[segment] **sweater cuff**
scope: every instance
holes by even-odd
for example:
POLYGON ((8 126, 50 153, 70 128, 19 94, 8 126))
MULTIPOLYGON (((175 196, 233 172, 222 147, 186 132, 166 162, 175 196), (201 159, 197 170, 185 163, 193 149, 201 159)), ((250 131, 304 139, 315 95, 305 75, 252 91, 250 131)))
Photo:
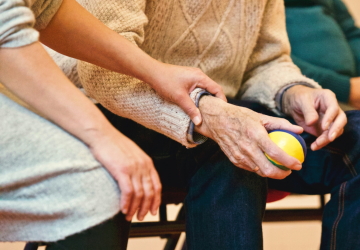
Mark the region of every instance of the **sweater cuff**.
MULTIPOLYGON (((194 131, 195 126, 193 122, 191 120, 190 123, 187 133, 187 139, 189 143, 198 145, 204 143, 208 138, 194 131)), ((199 102, 202 96, 207 95, 211 95, 210 93, 205 90, 201 89, 197 90, 199 91, 193 91, 191 94, 191 98, 194 100, 196 107, 199 107, 199 102)))
POLYGON ((35 27, 38 31, 39 30, 45 29, 62 4, 62 0, 54 0, 50 1, 36 1, 32 7, 36 20, 35 27))
POLYGON ((279 112, 283 113, 283 97, 287 90, 294 86, 301 85, 306 86, 312 88, 314 88, 314 86, 308 83, 304 82, 296 82, 298 83, 293 83, 286 85, 280 89, 277 93, 275 97, 275 101, 276 107, 279 112))
POLYGON ((33 27, 35 20, 33 12, 29 9, 29 1, 0 0, 0 47, 7 48, 13 48, 28 45, 34 42, 38 41, 39 34, 33 27))

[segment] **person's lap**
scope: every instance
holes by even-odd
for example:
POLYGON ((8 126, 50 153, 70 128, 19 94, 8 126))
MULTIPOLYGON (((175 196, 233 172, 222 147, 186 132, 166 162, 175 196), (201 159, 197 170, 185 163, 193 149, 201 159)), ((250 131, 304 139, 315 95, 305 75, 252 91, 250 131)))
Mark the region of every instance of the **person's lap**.
MULTIPOLYGON (((212 249, 211 245, 219 248, 219 244, 223 244, 222 249, 262 249, 254 241, 261 242, 261 223, 266 194, 262 185, 266 185, 266 178, 259 178, 254 174, 235 167, 220 150, 216 143, 210 140, 193 149, 188 149, 162 135, 147 129, 142 126, 124 118, 119 118, 102 108, 101 109, 120 130, 131 138, 152 157, 165 188, 174 186, 183 188, 187 187, 189 193, 186 199, 187 216, 188 242, 192 249, 212 249), (247 221, 246 215, 252 213, 246 209, 250 206, 256 211, 255 216, 250 216, 251 220, 247 221), (233 239, 237 246, 224 246, 233 239), (242 243, 236 242, 234 238, 241 239, 242 243), (252 243, 246 246, 246 240, 252 243), (251 229, 251 225, 259 225, 251 229), (233 183, 241 183, 244 185, 238 185, 233 183)), ((338 205, 349 203, 350 208, 360 200, 360 189, 357 193, 355 183, 359 181, 355 177, 360 164, 350 164, 358 162, 358 154, 356 149, 360 149, 357 140, 360 136, 358 127, 353 124, 360 124, 360 116, 358 112, 348 112, 349 123, 346 128, 343 136, 324 149, 314 152, 308 150, 307 158, 301 171, 295 171, 288 177, 283 180, 269 180, 269 187, 281 190, 305 194, 315 194, 332 193, 333 197, 325 211, 322 249, 329 249, 331 245, 336 244, 336 237, 342 240, 352 236, 344 228, 346 223, 353 228, 359 228, 358 215, 354 212, 352 217, 347 216, 346 208, 338 205), (344 182, 351 180, 345 188, 344 182), (344 200, 345 194, 350 200, 344 200), (345 216, 341 215, 345 211, 345 216)), ((258 112, 273 116, 277 116, 259 104, 235 100, 229 100, 235 105, 244 106, 258 112)), ((302 133, 309 147, 314 138, 310 134, 302 133)), ((345 242, 352 247, 360 245, 353 239, 345 242)))
POLYGON ((120 209, 120 193, 116 183, 106 170, 95 160, 87 146, 55 125, 24 108, 0 94, 0 196, 0 241, 55 241, 94 226, 114 216, 120 209))
MULTIPOLYGON (((269 186, 271 188, 302 194, 331 194, 331 199, 325 207, 323 219, 321 249, 357 249, 360 245, 360 239, 354 236, 354 232, 358 233, 360 230, 360 211, 358 208, 360 204, 360 179, 358 174, 360 171, 360 161, 359 163, 360 151, 360 113, 357 111, 347 111, 348 123, 345 127, 343 135, 324 148, 315 152, 308 149, 306 159, 300 171, 295 171, 288 177, 283 180, 268 180, 269 186)), ((308 147, 315 138, 307 134, 303 135, 308 147)))
MULTIPOLYGON (((305 132, 301 135, 305 140, 307 147, 307 156, 300 171, 294 171, 287 178, 280 180, 268 179, 268 188, 301 194, 331 194, 331 199, 325 207, 323 218, 322 231, 321 249, 358 249, 360 246, 360 239, 354 235, 360 231, 360 211, 358 208, 360 204, 360 179, 358 174, 360 171, 360 111, 346 111, 348 122, 344 129, 344 133, 332 143, 317 151, 312 151, 310 148, 311 143, 315 140, 315 137, 305 132)), ((255 111, 263 113, 267 115, 277 116, 270 111, 259 108, 255 104, 255 111)), ((242 101, 233 101, 237 104, 242 104, 242 101)), ((251 109, 252 103, 246 105, 251 109)), ((292 119, 288 121, 295 123, 292 119)))

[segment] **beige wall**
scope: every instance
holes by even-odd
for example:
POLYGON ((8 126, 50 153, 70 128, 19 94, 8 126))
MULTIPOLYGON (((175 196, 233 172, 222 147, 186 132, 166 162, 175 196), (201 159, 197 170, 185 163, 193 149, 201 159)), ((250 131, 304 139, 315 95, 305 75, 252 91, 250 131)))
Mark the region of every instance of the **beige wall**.
POLYGON ((353 15, 359 27, 360 25, 360 0, 344 0, 344 1, 347 5, 348 6, 350 11, 353 15))

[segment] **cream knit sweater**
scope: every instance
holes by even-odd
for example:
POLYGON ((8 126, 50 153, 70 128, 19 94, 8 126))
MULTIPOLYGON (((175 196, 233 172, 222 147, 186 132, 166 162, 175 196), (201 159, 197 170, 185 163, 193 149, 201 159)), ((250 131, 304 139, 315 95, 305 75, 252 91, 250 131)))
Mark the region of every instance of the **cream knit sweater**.
MULTIPOLYGON (((210 77, 221 85, 228 97, 256 101, 265 105, 275 111, 275 95, 283 87, 292 83, 301 82, 320 88, 315 82, 301 75, 300 71, 291 61, 289 57, 290 49, 285 28, 283 0, 124 0, 78 0, 82 5, 109 27, 127 38, 157 60, 173 64, 199 67, 210 77)), ((78 61, 77 68, 81 84, 88 95, 116 114, 133 120, 165 135, 189 147, 194 146, 186 140, 186 135, 190 120, 188 116, 177 106, 162 99, 145 83, 135 78, 112 72, 89 63, 78 61)), ((56 60, 65 71, 73 73, 67 75, 73 79, 77 79, 70 67, 75 64, 73 59, 62 59, 58 56, 56 60)), ((193 98, 197 93, 192 93, 193 98)))

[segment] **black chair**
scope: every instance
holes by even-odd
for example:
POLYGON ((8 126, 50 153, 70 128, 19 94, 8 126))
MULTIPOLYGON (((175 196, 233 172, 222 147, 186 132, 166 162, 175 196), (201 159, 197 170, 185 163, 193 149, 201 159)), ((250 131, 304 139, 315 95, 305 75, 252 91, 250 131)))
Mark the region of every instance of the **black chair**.
MULTIPOLYGON (((185 213, 182 206, 175 221, 169 221, 167 214, 167 204, 181 204, 185 198, 186 193, 182 191, 170 191, 162 194, 162 203, 159 210, 159 221, 155 222, 138 222, 132 223, 129 236, 130 238, 135 237, 157 237, 166 238, 167 240, 164 250, 174 250, 179 240, 181 233, 185 231, 185 213)), ((324 195, 319 195, 320 203, 320 208, 302 209, 270 209, 266 210, 263 222, 274 222, 297 221, 308 221, 321 220, 325 204, 325 199, 324 195)), ((39 246, 44 245, 40 243, 27 243, 24 250, 37 250, 39 246)))
MULTIPOLYGON (((159 208, 159 222, 136 222, 131 224, 129 236, 130 238, 137 237, 157 237, 166 238, 167 242, 163 250, 174 250, 179 240, 181 233, 185 231, 185 212, 182 206, 180 210, 175 221, 169 221, 167 214, 167 205, 172 204, 178 204, 182 203, 185 198, 186 194, 184 191, 171 191, 162 193, 162 203, 159 208)), ((24 250, 37 250, 39 246, 43 246, 47 244, 44 243, 30 242, 25 245, 24 250)))

